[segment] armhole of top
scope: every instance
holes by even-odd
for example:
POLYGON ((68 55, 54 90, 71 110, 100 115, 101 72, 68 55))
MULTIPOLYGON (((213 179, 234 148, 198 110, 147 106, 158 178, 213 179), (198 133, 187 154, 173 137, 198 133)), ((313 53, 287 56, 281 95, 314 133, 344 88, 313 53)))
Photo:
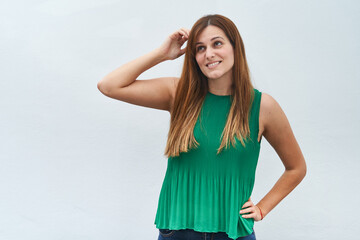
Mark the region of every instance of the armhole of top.
MULTIPOLYGON (((259 131, 260 131, 259 121, 260 113, 260 108, 261 102, 262 92, 258 91, 260 90, 255 89, 255 96, 254 100, 255 106, 254 105, 255 109, 254 108, 255 112, 255 120, 257 132, 256 139, 257 142, 259 131)), ((260 144, 262 140, 262 136, 260 139, 260 142, 258 142, 260 144)))
MULTIPOLYGON (((261 100, 262 96, 262 92, 259 91, 259 98, 258 105, 258 109, 257 114, 258 112, 257 117, 257 121, 258 135, 260 130, 259 122, 260 114, 261 100)), ((260 144, 262 140, 262 136, 261 135, 260 140, 259 144, 260 144)))

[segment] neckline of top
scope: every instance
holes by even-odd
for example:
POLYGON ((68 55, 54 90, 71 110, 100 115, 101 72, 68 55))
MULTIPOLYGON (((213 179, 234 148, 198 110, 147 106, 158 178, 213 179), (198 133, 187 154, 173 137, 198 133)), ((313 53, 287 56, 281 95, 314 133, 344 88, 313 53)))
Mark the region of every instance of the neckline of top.
POLYGON ((218 95, 214 94, 209 91, 208 90, 208 94, 213 96, 220 97, 229 97, 233 95, 218 95))

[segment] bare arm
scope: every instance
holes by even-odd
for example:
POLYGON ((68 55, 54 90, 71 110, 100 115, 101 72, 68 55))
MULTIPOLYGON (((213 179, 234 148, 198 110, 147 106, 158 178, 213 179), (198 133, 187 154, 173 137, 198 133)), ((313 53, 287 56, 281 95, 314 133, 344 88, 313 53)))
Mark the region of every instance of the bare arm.
POLYGON ((98 87, 100 91, 108 93, 113 89, 125 87, 133 83, 137 78, 140 74, 152 67, 166 60, 165 55, 161 52, 159 48, 157 48, 146 54, 125 64, 113 71, 107 75, 98 83, 98 87))
POLYGON ((172 96, 171 87, 173 86, 174 78, 168 77, 149 79, 151 80, 135 80, 139 75, 146 70, 165 60, 164 56, 159 49, 156 49, 132 61, 121 66, 103 78, 98 84, 98 89, 105 95, 112 98, 135 105, 170 111, 171 100, 172 96))
POLYGON ((184 54, 186 48, 182 49, 180 48, 187 40, 189 31, 185 29, 180 29, 167 37, 165 42, 158 48, 148 53, 121 66, 104 77, 97 85, 98 89, 105 95, 109 97, 133 104, 153 108, 170 111, 174 91, 178 78, 174 77, 164 77, 145 80, 137 80, 139 75, 148 69, 166 60, 173 60, 184 54))
POLYGON ((261 106, 261 113, 264 131, 263 130, 263 135, 278 154, 285 168, 284 172, 272 188, 256 206, 250 200, 245 203, 243 207, 250 207, 240 212, 241 213, 253 212, 252 214, 242 216, 246 218, 254 218, 255 222, 261 220, 260 208, 264 217, 302 181, 306 174, 306 164, 300 148, 291 129, 288 119, 278 103, 269 95, 265 93, 262 93, 261 106))

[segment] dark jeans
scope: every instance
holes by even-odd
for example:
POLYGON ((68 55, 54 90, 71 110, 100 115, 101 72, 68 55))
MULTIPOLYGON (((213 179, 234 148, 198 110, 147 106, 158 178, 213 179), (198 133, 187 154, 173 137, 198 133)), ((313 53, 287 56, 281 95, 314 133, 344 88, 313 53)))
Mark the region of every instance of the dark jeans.
MULTIPOLYGON (((159 235, 158 240, 234 240, 230 238, 229 238, 227 234, 224 232, 211 233, 205 232, 198 232, 191 229, 172 230, 166 229, 159 229, 159 235)), ((255 232, 253 228, 253 233, 249 235, 242 237, 237 238, 236 240, 256 240, 255 232)))

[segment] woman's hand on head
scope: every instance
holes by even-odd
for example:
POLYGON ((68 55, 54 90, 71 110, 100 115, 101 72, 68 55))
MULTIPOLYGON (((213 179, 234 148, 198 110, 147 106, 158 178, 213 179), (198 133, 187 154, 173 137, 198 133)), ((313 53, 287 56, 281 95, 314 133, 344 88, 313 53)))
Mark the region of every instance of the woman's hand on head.
POLYGON ((255 206, 251 200, 251 198, 249 198, 249 200, 242 206, 242 210, 238 213, 243 214, 242 217, 245 218, 254 218, 254 221, 258 221, 262 220, 262 218, 259 207, 255 206))
POLYGON ((183 28, 181 28, 176 31, 168 36, 164 42, 159 48, 161 52, 164 56, 166 60, 172 60, 177 58, 184 54, 186 50, 186 46, 183 50, 181 47, 188 39, 190 32, 190 30, 183 28))

